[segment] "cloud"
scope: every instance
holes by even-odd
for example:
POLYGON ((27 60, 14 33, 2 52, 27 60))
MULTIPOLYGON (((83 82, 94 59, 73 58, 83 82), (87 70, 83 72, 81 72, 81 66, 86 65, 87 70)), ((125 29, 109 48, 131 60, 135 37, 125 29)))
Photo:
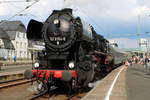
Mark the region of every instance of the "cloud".
POLYGON ((5 11, 4 5, 0 4, 0 16, 4 15, 5 11))
POLYGON ((67 7, 74 9, 76 15, 76 12, 78 16, 79 14, 79 16, 84 18, 87 19, 93 20, 95 17, 98 17, 103 14, 101 12, 104 8, 105 10, 105 3, 104 1, 106 0, 65 0, 64 4, 64 8, 65 7, 69 8, 67 7))
POLYGON ((108 1, 109 1, 111 0, 106 0, 107 2, 105 2, 107 8, 103 10, 105 11, 101 12, 103 13, 103 17, 107 16, 117 19, 124 21, 128 21, 133 19, 133 17, 137 16, 137 13, 136 13, 138 9, 141 9, 141 7, 137 2, 136 0, 122 0, 124 1, 120 0, 115 0, 115 3, 113 0, 110 4, 108 1))
POLYGON ((144 13, 147 13, 145 12, 150 11, 150 8, 146 7, 148 6, 141 6, 136 8, 135 8, 132 13, 133 13, 133 15, 137 16, 141 15, 139 16, 144 15, 144 13))
MULTIPOLYGON (((113 39, 109 39, 109 41, 115 41, 119 46, 119 48, 139 48, 139 44, 140 38, 135 39, 125 38, 111 38, 113 39)), ((149 44, 150 42, 150 38, 146 38, 148 42, 149 44)), ((150 47, 150 45, 147 46, 150 47)))
MULTIPOLYGON (((65 0, 65 4, 63 0, 40 0, 40 1, 30 8, 24 12, 22 13, 29 13, 29 16, 21 17, 16 17, 12 20, 16 20, 20 19, 25 23, 27 24, 30 19, 32 18, 36 19, 40 21, 45 21, 46 18, 51 14, 52 10, 56 9, 60 9, 64 7, 70 7, 74 9, 74 13, 84 19, 87 23, 92 24, 97 31, 97 33, 99 33, 107 38, 108 34, 111 38, 116 36, 116 38, 113 38, 120 42, 120 47, 138 47, 138 41, 139 37, 134 37, 134 39, 129 39, 130 37, 122 35, 123 34, 133 34, 137 33, 139 23, 138 22, 138 15, 141 15, 141 19, 140 27, 141 25, 140 31, 141 33, 150 32, 149 25, 150 27, 150 18, 148 18, 148 14, 150 14, 150 1, 148 0, 65 0), (120 35, 117 37, 118 33, 120 35)), ((15 14, 22 9, 23 9, 28 5, 32 3, 5 3, 0 3, 0 16, 6 16, 8 17, 3 17, 3 20, 4 19, 9 18, 8 16, 11 16, 15 14)), ((1 20, 2 18, 2 17, 0 17, 1 20)), ((0 1, 4 1, 2 0, 0 0, 0 1)))
POLYGON ((30 13, 35 15, 39 17, 41 19, 45 19, 50 15, 52 11, 58 9, 62 9, 63 5, 63 0, 41 0, 29 10, 30 13))
MULTIPOLYGON (((21 13, 26 14, 31 13, 30 15, 32 16, 33 14, 35 18, 36 15, 39 19, 43 19, 47 17, 51 14, 52 10, 57 9, 61 9, 63 6, 63 0, 38 0, 40 1, 36 3, 31 7, 23 12, 21 13)), ((0 0, 1 1, 0 4, 0 16, 10 16, 14 15, 20 11, 24 9, 28 6, 32 4, 34 2, 24 2, 18 3, 12 1, 16 1, 14 0, 10 0, 13 2, 6 3, 2 2, 4 0, 0 0)))
POLYGON ((0 16, 11 15, 16 13, 17 9, 11 5, 10 5, 6 3, 0 3, 0 16))
POLYGON ((141 6, 146 6, 150 7, 150 1, 148 0, 137 0, 138 4, 143 5, 141 6))
MULTIPOLYGON (((97 5, 98 3, 99 6, 103 4, 104 0, 65 0, 64 5, 66 6, 64 7, 69 7, 74 5, 75 6, 83 7, 86 6, 93 5, 97 5)), ((103 7, 98 7, 101 8, 103 7)), ((91 7, 91 9, 92 9, 92 8, 91 7)))
MULTIPOLYGON (((108 17, 110 19, 116 19, 124 21, 130 21, 134 19, 139 13, 143 12, 143 13, 148 10, 150 10, 148 6, 148 3, 147 5, 142 2, 140 1, 142 0, 112 0, 114 1, 110 0, 39 0, 39 2, 33 6, 33 7, 26 11, 27 12, 34 14, 36 16, 40 17, 40 19, 44 19, 55 9, 60 9, 64 7, 69 7, 73 8, 78 11, 76 12, 82 16, 83 17, 89 20, 97 18, 104 18, 108 17)), ((6 3, 0 3, 0 14, 1 16, 6 15, 11 15, 16 13, 16 12, 20 10, 18 9, 14 6, 12 5, 17 5, 20 9, 22 9, 30 3, 24 3, 26 4, 20 3, 16 3, 18 4, 12 3, 14 4, 6 3)), ((146 0, 145 1, 146 3, 146 0)))
POLYGON ((125 21, 128 21, 134 19, 135 16, 136 18, 136 16, 149 10, 149 7, 146 5, 142 4, 137 0, 112 0, 114 1, 110 0, 66 0, 66 1, 65 5, 68 6, 72 6, 70 7, 74 6, 72 7, 78 6, 80 12, 83 12, 89 15, 97 15, 92 17, 107 17, 111 18, 110 17, 125 21))

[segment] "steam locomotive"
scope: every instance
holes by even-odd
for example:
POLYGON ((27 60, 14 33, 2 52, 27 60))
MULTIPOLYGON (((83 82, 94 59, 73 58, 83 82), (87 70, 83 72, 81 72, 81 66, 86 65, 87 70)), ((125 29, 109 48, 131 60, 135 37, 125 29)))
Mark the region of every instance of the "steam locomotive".
POLYGON ((38 52, 38 56, 33 68, 32 71, 26 71, 25 74, 26 78, 36 78, 39 83, 40 87, 38 87, 39 92, 40 91, 46 91, 52 87, 50 86, 62 87, 66 86, 67 87, 71 90, 75 90, 82 87, 87 87, 88 83, 98 78, 99 75, 103 76, 112 70, 114 65, 114 57, 112 53, 110 48, 109 43, 104 37, 96 33, 96 32, 92 26, 86 23, 78 17, 74 17, 72 13, 72 9, 66 8, 67 9, 58 10, 54 10, 50 16, 48 17, 44 23, 33 20, 30 21, 27 28, 27 38, 31 40, 35 40, 42 41, 45 43, 45 47, 42 51, 38 52))

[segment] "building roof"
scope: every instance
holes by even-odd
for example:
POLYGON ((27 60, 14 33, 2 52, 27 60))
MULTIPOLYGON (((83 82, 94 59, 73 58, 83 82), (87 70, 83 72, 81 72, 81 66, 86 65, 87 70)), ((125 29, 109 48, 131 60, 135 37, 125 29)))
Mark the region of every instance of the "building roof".
POLYGON ((9 37, 6 31, 4 31, 1 27, 0 29, 0 38, 3 39, 9 39, 9 37))
POLYGON ((24 25, 21 21, 7 21, 1 25, 0 24, 0 28, 1 28, 6 31, 13 31, 26 32, 26 29, 24 25))
POLYGON ((7 33, 9 37, 10 40, 15 40, 16 35, 16 31, 7 31, 7 33))

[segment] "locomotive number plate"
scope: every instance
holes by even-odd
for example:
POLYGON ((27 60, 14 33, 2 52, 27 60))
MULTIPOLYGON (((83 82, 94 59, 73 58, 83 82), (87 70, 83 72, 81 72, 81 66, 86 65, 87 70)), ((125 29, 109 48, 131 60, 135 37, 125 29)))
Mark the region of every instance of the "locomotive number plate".
POLYGON ((66 41, 66 37, 50 37, 50 41, 66 41))

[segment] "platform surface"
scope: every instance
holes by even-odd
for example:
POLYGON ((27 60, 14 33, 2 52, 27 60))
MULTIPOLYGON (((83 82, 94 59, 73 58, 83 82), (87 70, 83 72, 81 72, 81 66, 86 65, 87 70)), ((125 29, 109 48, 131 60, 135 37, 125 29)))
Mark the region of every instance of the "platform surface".
POLYGON ((0 76, 9 75, 22 73, 26 70, 28 69, 32 69, 32 65, 31 64, 28 64, 24 65, 18 65, 6 66, 2 66, 1 70, 0 71, 0 76))
POLYGON ((84 100, 150 100, 150 68, 146 69, 144 69, 143 65, 139 64, 134 64, 133 66, 129 66, 129 67, 122 66, 118 68, 113 71, 103 79, 100 81, 98 85, 89 92, 86 96, 81 99, 84 100))

